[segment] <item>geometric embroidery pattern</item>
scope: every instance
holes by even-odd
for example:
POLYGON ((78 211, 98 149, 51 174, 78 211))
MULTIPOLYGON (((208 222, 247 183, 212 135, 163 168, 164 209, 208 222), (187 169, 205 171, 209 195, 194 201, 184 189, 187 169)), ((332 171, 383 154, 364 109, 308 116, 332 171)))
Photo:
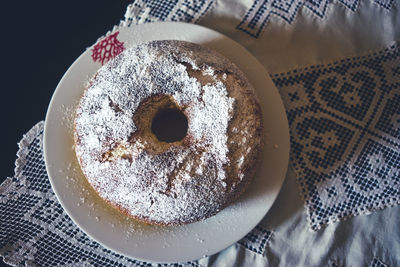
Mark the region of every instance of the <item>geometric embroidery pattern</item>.
POLYGON ((374 257, 369 266, 372 267, 387 267, 387 265, 385 264, 377 258, 375 257, 374 257))
MULTIPOLYGON (((315 15, 320 18, 325 18, 328 5, 337 3, 329 0, 255 0, 253 4, 243 18, 236 28, 246 33, 252 37, 257 38, 259 37, 262 31, 271 17, 275 16, 290 24, 294 21, 300 9, 304 7, 310 10, 315 15)), ((360 0, 340 0, 337 2, 354 12, 357 10, 360 0)), ((391 10, 396 0, 374 0, 374 3, 388 10, 391 10)))
POLYGON ((266 229, 259 225, 258 225, 249 233, 242 239, 237 242, 241 245, 247 249, 248 249, 256 253, 263 255, 267 246, 268 242, 270 239, 272 235, 272 231, 270 231, 266 229))
POLYGON ((350 216, 369 213, 371 211, 400 203, 400 50, 397 44, 385 50, 363 57, 346 59, 332 64, 314 66, 285 73, 273 75, 273 80, 280 92, 285 105, 290 128, 291 140, 291 159, 302 194, 305 201, 311 228, 315 230, 328 223, 350 216))
POLYGON ((191 23, 196 23, 209 9, 214 2, 214 0, 177 0, 169 1, 147 0, 138 0, 128 6, 127 10, 130 14, 126 21, 128 28, 132 24, 140 24, 149 22, 164 21, 175 21, 191 23))

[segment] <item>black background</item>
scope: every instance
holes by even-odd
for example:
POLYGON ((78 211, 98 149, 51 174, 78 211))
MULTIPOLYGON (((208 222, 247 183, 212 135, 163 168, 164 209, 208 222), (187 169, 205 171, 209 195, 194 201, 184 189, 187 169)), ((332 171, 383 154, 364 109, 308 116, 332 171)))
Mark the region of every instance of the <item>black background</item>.
POLYGON ((52 95, 60 79, 77 57, 109 30, 123 19, 126 7, 131 1, 102 1, 98 0, 70 1, 56 1, 6 1, 2 3, 1 12, 1 84, 2 97, 0 103, 1 111, 1 168, 0 183, 6 178, 14 175, 14 165, 18 148, 17 144, 28 130, 38 122, 45 119, 46 111, 52 95))
MULTIPOLYGON (((28 130, 38 122, 45 119, 46 111, 52 95, 60 79, 77 57, 109 30, 123 19, 126 8, 130 1, 73 0, 67 1, 46 1, 3 1, 1 8, 1 43, 1 81, 0 79, 2 97, 0 103, 1 111, 1 162, 0 183, 14 175, 14 165, 18 148, 17 144, 28 130)), ((3 262, 0 256, 0 266, 6 266, 3 262)))

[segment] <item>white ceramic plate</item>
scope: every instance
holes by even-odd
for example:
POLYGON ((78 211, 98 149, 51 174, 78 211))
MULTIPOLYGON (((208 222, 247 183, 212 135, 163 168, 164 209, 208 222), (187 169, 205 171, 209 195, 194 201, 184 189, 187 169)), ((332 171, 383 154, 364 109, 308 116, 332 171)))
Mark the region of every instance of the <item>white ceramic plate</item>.
POLYGON ((289 151, 289 137, 288 124, 280 95, 263 67, 253 56, 237 43, 223 35, 214 31, 197 25, 181 23, 166 22, 147 24, 118 29, 119 33, 117 37, 127 47, 153 40, 173 39, 194 42, 214 49, 233 61, 247 76, 255 88, 262 105, 266 135, 266 143, 261 164, 254 180, 247 191, 240 199, 209 219, 188 225, 171 227, 149 226, 137 222, 120 214, 103 202, 91 188, 81 173, 74 154, 72 129, 74 110, 84 89, 85 82, 102 66, 91 58, 92 50, 88 49, 75 61, 62 78, 52 98, 47 112, 44 135, 44 149, 46 166, 52 187, 62 206, 75 223, 86 233, 104 246, 122 254, 141 260, 156 262, 182 262, 196 259, 219 252, 242 238, 257 225, 271 207, 280 190, 287 170, 289 151))

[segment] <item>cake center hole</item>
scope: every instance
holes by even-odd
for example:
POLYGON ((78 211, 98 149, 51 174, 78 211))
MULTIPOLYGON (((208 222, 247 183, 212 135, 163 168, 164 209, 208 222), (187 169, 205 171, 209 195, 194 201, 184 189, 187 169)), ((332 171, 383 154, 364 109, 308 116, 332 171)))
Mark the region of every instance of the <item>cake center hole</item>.
POLYGON ((152 121, 152 131, 160 141, 169 142, 174 142, 182 140, 186 135, 188 127, 188 122, 186 116, 180 110, 171 108, 166 108, 168 109, 163 109, 158 112, 152 121))

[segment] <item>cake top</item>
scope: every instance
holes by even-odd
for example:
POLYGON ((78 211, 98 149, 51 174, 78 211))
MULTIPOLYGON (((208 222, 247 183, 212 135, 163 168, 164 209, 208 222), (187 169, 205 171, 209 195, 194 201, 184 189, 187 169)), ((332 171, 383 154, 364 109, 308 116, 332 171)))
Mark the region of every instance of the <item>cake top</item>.
POLYGON ((176 223, 195 221, 219 210, 225 201, 232 188, 227 188, 225 167, 232 163, 229 157, 228 140, 228 125, 235 111, 235 99, 230 96, 224 81, 227 75, 237 69, 234 65, 215 52, 197 45, 180 41, 155 41, 127 49, 99 70, 82 97, 76 113, 75 126, 76 152, 85 176, 101 197, 134 217, 141 217, 153 222, 176 223), (188 124, 187 135, 179 145, 172 145, 161 153, 153 153, 149 151, 149 140, 142 136, 134 118, 141 103, 156 95, 165 95, 171 97, 173 102, 186 114, 188 124))

